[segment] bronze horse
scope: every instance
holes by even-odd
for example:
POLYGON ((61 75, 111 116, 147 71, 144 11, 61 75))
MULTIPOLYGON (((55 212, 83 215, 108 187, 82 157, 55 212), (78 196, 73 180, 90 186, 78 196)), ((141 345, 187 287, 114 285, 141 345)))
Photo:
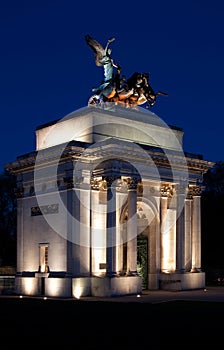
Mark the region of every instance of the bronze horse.
POLYGON ((90 46, 94 53, 96 66, 103 66, 104 70, 104 81, 98 87, 93 89, 94 93, 90 98, 88 102, 89 105, 96 105, 107 102, 113 102, 117 104, 123 104, 127 106, 132 106, 141 105, 146 103, 146 108, 148 108, 155 104, 158 95, 162 95, 167 96, 167 94, 161 91, 155 93, 149 83, 149 73, 142 73, 136 72, 127 80, 123 75, 121 78, 121 67, 115 63, 111 57, 111 50, 108 45, 115 40, 114 38, 108 39, 105 49, 94 39, 86 34, 85 38, 88 45, 90 46), (114 68, 116 68, 116 72, 114 74, 114 68))

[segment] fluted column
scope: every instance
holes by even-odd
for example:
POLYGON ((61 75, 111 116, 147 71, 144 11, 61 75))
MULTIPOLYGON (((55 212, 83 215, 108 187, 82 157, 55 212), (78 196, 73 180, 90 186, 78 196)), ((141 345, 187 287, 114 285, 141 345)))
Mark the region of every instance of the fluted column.
POLYGON ((160 282, 161 262, 161 243, 160 220, 160 191, 159 186, 154 186, 156 187, 151 187, 150 192, 150 200, 152 204, 154 218, 151 222, 150 220, 148 239, 148 278, 148 289, 159 289, 160 282))
POLYGON ((192 264, 192 221, 191 223, 192 218, 191 216, 192 208, 191 210, 192 205, 192 201, 190 198, 186 198, 185 203, 185 270, 189 272, 191 270, 192 264))
POLYGON ((128 182, 128 209, 127 232, 127 274, 130 275, 136 275, 137 273, 137 211, 136 213, 137 207, 137 179, 133 178, 131 178, 128 182))
POLYGON ((191 188, 192 202, 192 272, 200 272, 201 270, 201 198, 200 193, 201 195, 201 190, 199 186, 195 186, 191 188))
POLYGON ((161 272, 169 272, 167 271, 166 258, 166 239, 165 239, 167 234, 166 229, 167 210, 167 204, 168 200, 167 196, 162 196, 164 197, 161 197, 160 211, 161 215, 161 272))
POLYGON ((170 183, 161 185, 161 272, 166 273, 174 272, 176 269, 176 209, 173 205, 173 187, 170 183))
POLYGON ((176 185, 175 187, 176 197, 176 208, 177 212, 176 231, 176 272, 179 273, 183 273, 185 270, 185 186, 180 185, 176 185))
POLYGON ((149 245, 148 250, 149 248, 148 270, 150 274, 155 274, 159 272, 160 272, 161 267, 160 250, 161 243, 160 230, 160 197, 157 190, 155 190, 156 194, 158 194, 157 196, 153 196, 152 200, 155 207, 154 219, 150 222, 149 231, 149 245))
POLYGON ((112 277, 116 275, 116 186, 115 181, 116 183, 116 177, 112 176, 108 177, 105 178, 105 179, 107 183, 107 206, 106 229, 106 272, 107 276, 112 277))

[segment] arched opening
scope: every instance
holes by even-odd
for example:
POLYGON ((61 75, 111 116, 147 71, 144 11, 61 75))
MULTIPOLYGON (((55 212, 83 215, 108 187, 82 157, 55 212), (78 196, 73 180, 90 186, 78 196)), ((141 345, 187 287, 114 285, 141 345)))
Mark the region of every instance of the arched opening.
POLYGON ((139 234, 137 238, 137 272, 142 278, 142 289, 147 289, 148 285, 148 237, 142 234, 139 234))
MULTIPOLYGON (((136 210, 137 214, 137 267, 137 272, 142 278, 142 289, 148 289, 148 277, 150 266, 150 259, 154 259, 150 255, 150 233, 153 229, 153 225, 150 224, 154 221, 156 212, 155 211, 155 206, 152 202, 141 197, 137 197, 137 206, 136 210)), ((125 274, 127 270, 127 227, 128 209, 127 202, 123 209, 121 217, 122 229, 122 238, 123 242, 122 251, 122 273, 125 274)))

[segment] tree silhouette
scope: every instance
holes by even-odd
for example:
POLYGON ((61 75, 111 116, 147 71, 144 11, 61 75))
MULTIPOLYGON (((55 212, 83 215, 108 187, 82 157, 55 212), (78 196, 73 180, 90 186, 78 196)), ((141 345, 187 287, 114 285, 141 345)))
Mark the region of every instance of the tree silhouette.
POLYGON ((0 266, 9 265, 15 265, 16 261, 16 212, 17 210, 15 193, 14 192, 16 181, 15 177, 11 174, 6 171, 0 175, 0 266))
POLYGON ((204 182, 205 190, 202 194, 202 212, 201 216, 202 220, 202 267, 205 271, 209 282, 223 276, 224 278, 224 229, 223 225, 224 211, 224 162, 219 160, 204 176, 204 182))

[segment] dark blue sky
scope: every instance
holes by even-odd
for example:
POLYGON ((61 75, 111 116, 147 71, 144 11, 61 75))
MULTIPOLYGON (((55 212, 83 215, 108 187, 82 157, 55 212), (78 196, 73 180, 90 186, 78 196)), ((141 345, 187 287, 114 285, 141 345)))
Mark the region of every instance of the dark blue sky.
POLYGON ((93 55, 84 38, 87 33, 103 44, 113 35, 116 39, 111 45, 113 59, 122 66, 122 72, 127 78, 136 71, 151 73, 150 83, 155 91, 161 90, 168 93, 169 97, 159 96, 156 104, 150 109, 168 124, 184 128, 184 150, 203 155, 204 159, 211 161, 224 160, 223 134, 224 128, 223 103, 224 99, 224 2, 220 0, 176 0, 172 1, 163 0, 134 2, 121 2, 60 0, 19 0, 0 1, 0 31, 1 43, 0 66, 0 106, 1 110, 0 159, 0 171, 6 163, 14 161, 16 156, 35 150, 35 130, 37 126, 61 118, 79 108, 86 106, 91 93, 91 88, 99 84, 103 78, 103 69, 95 65, 93 55))

